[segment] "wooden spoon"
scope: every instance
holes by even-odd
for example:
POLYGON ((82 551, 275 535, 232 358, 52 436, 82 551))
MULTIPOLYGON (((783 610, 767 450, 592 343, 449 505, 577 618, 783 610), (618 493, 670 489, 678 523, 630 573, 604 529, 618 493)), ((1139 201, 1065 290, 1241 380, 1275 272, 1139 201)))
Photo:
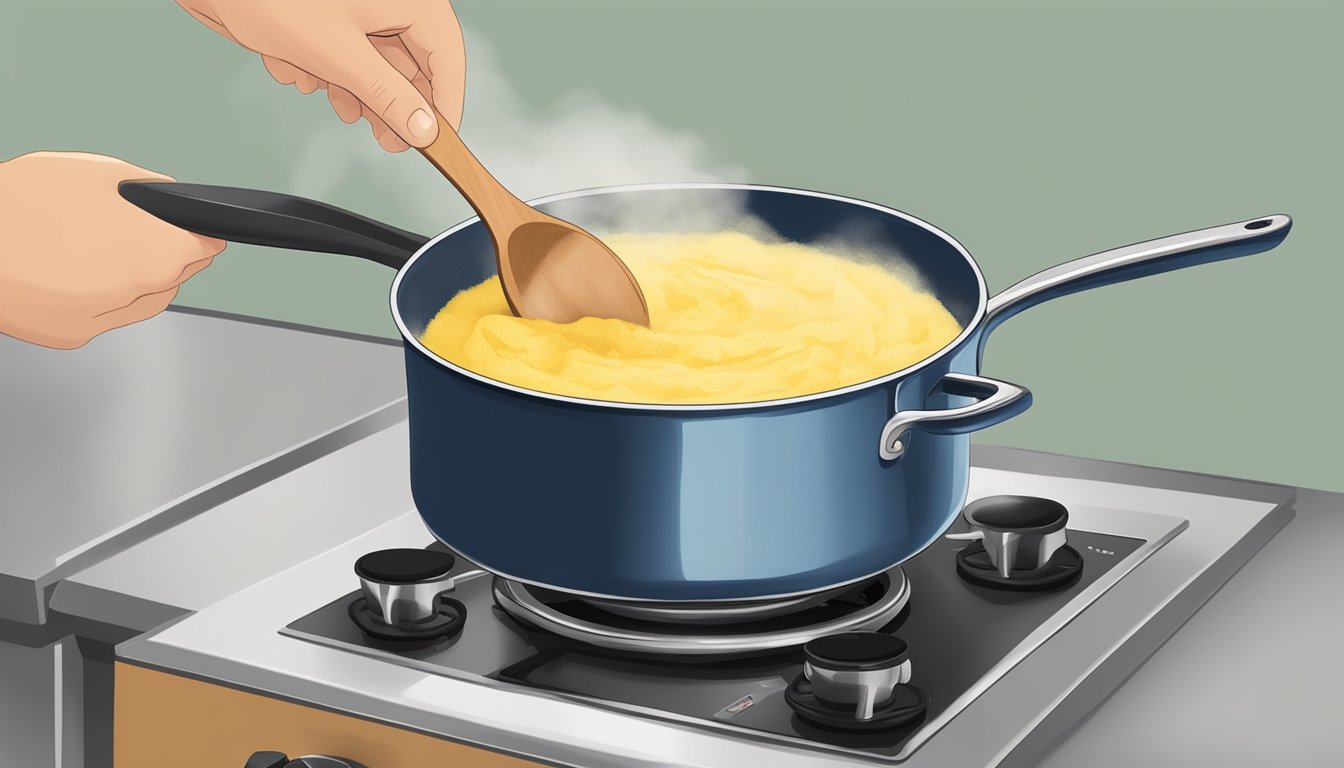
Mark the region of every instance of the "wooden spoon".
POLYGON ((567 324, 584 317, 616 318, 648 327, 650 323, 647 305, 639 285, 627 266, 599 239, 575 225, 541 213, 515 197, 488 172, 463 143, 458 135, 436 110, 439 128, 438 138, 430 145, 420 150, 465 197, 489 231, 496 250, 497 266, 506 299, 515 316, 567 324))

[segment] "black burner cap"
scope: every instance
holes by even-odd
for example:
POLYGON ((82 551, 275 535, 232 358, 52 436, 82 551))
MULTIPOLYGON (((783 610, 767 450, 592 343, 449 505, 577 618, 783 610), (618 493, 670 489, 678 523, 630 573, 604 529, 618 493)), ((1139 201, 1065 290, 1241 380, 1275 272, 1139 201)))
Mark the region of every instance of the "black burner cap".
POLYGON ((1064 545, 1053 555, 1048 563, 1034 570, 1014 570, 1008 578, 1001 577, 981 543, 975 542, 958 552, 956 556, 957 571, 963 579, 979 586, 1017 591, 1044 591, 1070 585, 1080 577, 1084 562, 1080 553, 1070 545, 1064 545))
POLYGON ((355 563, 355 571, 358 576, 380 584, 410 584, 439 579, 447 575, 455 565, 455 558, 451 553, 432 550, 407 548, 381 550, 364 555, 355 563))
POLYGON ((430 641, 452 636, 460 632, 465 622, 467 610, 461 600, 440 596, 440 610, 436 615, 425 621, 403 626, 394 626, 383 623, 382 618, 370 609, 364 597, 360 596, 351 602, 348 608, 349 616, 361 630, 370 636, 380 640, 398 642, 430 641))
POLYGON ((1060 503, 1050 499, 1026 496, 1002 495, 983 498, 971 503, 964 509, 963 514, 968 522, 986 529, 1024 533, 1047 534, 1064 529, 1068 520, 1068 510, 1060 503))
POLYGON ((929 695, 918 687, 907 684, 895 686, 891 698, 875 707, 873 719, 866 721, 857 721, 855 704, 837 705, 818 699, 813 692, 811 684, 803 675, 799 675, 785 691, 785 701, 802 721, 829 730, 852 731, 871 731, 890 730, 916 722, 922 718, 930 701, 929 695))
POLYGON ((900 638, 874 631, 854 631, 824 636, 807 642, 803 647, 805 658, 815 666, 830 670, 863 671, 891 668, 899 665, 909 658, 908 644, 900 638))

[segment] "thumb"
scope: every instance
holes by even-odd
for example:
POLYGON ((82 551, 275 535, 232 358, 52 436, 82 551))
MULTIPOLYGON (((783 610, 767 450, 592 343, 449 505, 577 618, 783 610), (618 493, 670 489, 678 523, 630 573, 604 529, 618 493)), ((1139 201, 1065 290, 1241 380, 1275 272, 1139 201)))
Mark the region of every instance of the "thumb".
POLYGON ((331 76, 323 78, 344 88, 375 113, 399 136, 409 145, 420 148, 426 147, 437 138, 438 126, 431 106, 413 84, 394 67, 367 39, 361 36, 361 40, 349 49, 343 49, 331 68, 331 76))

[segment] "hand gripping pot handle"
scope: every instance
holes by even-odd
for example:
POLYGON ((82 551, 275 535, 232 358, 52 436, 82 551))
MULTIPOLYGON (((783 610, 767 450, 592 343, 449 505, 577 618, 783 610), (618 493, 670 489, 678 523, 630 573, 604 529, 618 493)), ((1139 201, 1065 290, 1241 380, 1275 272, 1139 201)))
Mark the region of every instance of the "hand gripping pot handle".
POLYGON ((905 436, 912 428, 935 434, 957 434, 979 430, 1016 416, 1025 411, 1031 405, 1031 393, 1025 388, 1006 382, 968 374, 947 373, 941 381, 940 388, 948 394, 978 398, 976 402, 965 406, 941 410, 916 410, 898 411, 887 423, 882 431, 879 453, 884 460, 896 460, 904 453, 906 444, 905 436))

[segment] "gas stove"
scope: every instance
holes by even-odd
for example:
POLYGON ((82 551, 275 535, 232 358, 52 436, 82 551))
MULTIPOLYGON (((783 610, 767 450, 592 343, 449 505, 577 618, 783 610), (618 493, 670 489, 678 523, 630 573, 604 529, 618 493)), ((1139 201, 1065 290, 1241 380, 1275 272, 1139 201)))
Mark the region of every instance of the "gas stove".
MULTIPOLYGON (((548 692, 595 705, 742 735, 896 760, 905 759, 977 697, 1187 525, 1184 518, 1084 507, 1071 510, 1066 557, 1043 568, 1017 569, 1002 579, 990 568, 961 573, 977 554, 987 560, 985 547, 946 538, 891 572, 808 599, 792 598, 783 605, 755 604, 703 607, 691 618, 642 615, 634 611, 670 612, 687 607, 612 605, 497 578, 435 545, 426 550, 384 550, 360 560, 382 559, 405 568, 363 575, 367 585, 286 626, 285 634, 413 668, 482 684, 548 692), (859 719, 855 702, 843 707, 844 693, 827 698, 815 693, 821 669, 842 674, 847 663, 875 674, 910 668, 908 683, 873 687, 875 711, 859 719), (829 654, 830 669, 815 656, 831 642, 876 643, 870 651, 829 654), (1039 585, 1042 569, 1065 575, 1062 583, 1039 585), (745 618, 730 620, 722 612, 748 611, 745 618), (891 655, 888 640, 898 641, 899 652, 891 655)), ((971 533, 964 518, 951 533, 971 533)))
POLYGON ((659 723, 746 745, 772 745, 789 753, 866 763, 957 764, 1000 764, 1005 756, 1029 754, 1065 731, 1127 676, 1291 516, 1292 490, 1232 484, 1257 491, 1229 497, 1227 481, 1207 479, 1207 492, 1126 484, 1127 467, 1102 464, 1112 477, 1080 479, 978 467, 973 474, 971 502, 944 538, 897 568, 853 584, 775 602, 676 604, 599 600, 508 580, 489 573, 437 543, 345 555, 346 592, 276 628, 282 638, 422 675, 659 723))

